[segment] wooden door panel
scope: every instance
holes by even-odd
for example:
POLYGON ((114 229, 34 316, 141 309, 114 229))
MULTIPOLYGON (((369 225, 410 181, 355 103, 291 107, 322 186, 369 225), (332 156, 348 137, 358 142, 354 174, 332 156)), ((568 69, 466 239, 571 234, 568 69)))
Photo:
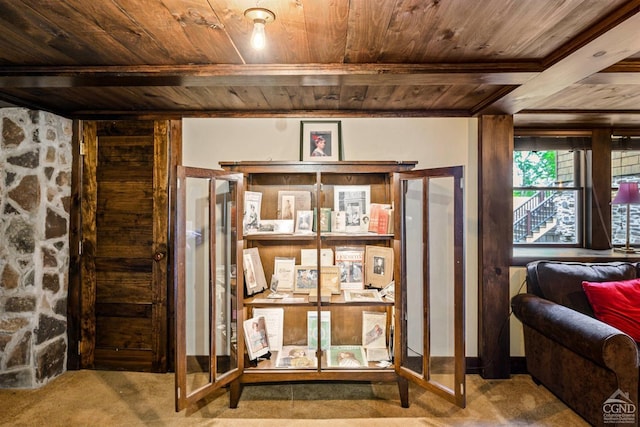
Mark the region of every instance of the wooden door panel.
POLYGON ((152 277, 150 272, 137 273, 125 272, 103 272, 98 273, 97 281, 101 284, 97 289, 97 299, 101 301, 107 301, 113 303, 119 303, 132 302, 136 303, 151 302, 150 297, 152 289, 151 283, 152 277), (127 286, 121 286, 122 282, 127 282, 127 286))
POLYGON ((107 310, 112 313, 121 315, 123 317, 109 316, 97 316, 96 328, 97 334, 96 347, 111 348, 119 351, 121 349, 136 350, 150 350, 152 345, 151 313, 148 307, 143 305, 127 304, 115 304, 115 308, 107 305, 103 305, 102 310, 107 310))
POLYGON ((83 238, 86 249, 83 259, 87 266, 83 271, 92 270, 83 281, 83 289, 88 297, 83 299, 83 351, 90 355, 81 357, 84 367, 162 372, 166 371, 167 297, 166 257, 155 258, 159 248, 167 248, 168 235, 167 182, 167 168, 168 144, 166 126, 147 121, 143 122, 94 122, 95 132, 84 132, 93 139, 86 139, 85 179, 89 181, 83 190, 83 202, 92 204, 86 211, 83 238))
POLYGON ((154 353, 150 350, 143 350, 137 349, 131 350, 123 349, 97 348, 94 353, 97 362, 93 368, 97 369, 112 370, 115 365, 120 370, 136 371, 147 372, 152 372, 150 367, 153 366, 154 353))

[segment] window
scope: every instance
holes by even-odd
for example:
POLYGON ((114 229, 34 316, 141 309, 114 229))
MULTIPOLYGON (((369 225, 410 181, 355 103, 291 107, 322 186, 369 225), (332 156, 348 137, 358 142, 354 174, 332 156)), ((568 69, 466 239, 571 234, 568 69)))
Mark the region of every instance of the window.
MULTIPOLYGON (((613 137, 613 143, 611 173, 612 173, 612 201, 621 182, 633 182, 640 183, 640 151, 638 146, 640 142, 640 138, 618 137, 613 137)), ((620 205, 612 204, 611 209, 611 239, 614 246, 619 246, 626 245, 627 227, 627 209, 629 209, 629 243, 632 245, 640 244, 640 205, 620 205)))
POLYGON ((513 167, 513 244, 571 245, 576 246, 581 245, 583 188, 579 185, 578 166, 582 152, 574 150, 532 150, 520 149, 516 143, 513 167))

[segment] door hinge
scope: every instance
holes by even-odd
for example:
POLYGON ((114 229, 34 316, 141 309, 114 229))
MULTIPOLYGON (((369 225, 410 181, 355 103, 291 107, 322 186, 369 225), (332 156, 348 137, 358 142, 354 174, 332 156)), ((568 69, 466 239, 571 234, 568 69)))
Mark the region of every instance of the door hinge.
POLYGON ((78 250, 78 254, 81 255, 82 255, 83 251, 83 245, 82 241, 79 241, 78 243, 79 245, 78 250))

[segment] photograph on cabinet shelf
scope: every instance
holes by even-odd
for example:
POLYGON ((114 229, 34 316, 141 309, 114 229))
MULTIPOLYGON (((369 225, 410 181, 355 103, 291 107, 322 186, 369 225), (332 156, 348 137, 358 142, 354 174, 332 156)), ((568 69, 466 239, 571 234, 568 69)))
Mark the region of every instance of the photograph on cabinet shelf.
POLYGON ((300 128, 300 161, 336 161, 343 160, 342 150, 341 121, 301 121, 300 128))
POLYGON ((308 294, 311 290, 315 290, 317 287, 318 271, 316 266, 295 266, 294 287, 294 292, 299 293, 308 294))
POLYGON ((370 286, 378 289, 382 289, 389 285, 393 279, 394 259, 394 253, 392 248, 368 245, 365 249, 365 264, 366 268, 365 273, 365 283, 370 286))
POLYGON ((295 221, 297 217, 295 212, 302 210, 311 210, 311 191, 280 190, 278 193, 278 198, 277 215, 278 219, 295 221))
POLYGON ((247 351, 250 361, 266 355, 270 352, 265 318, 263 316, 245 320, 243 324, 247 351))
POLYGON ((250 296, 263 291, 268 288, 267 287, 266 279, 260 257, 259 252, 257 248, 251 248, 247 249, 243 249, 243 268, 244 272, 246 293, 250 296))
POLYGON ((296 225, 295 232, 304 234, 307 233, 312 233, 312 221, 313 211, 309 210, 300 210, 296 212, 297 219, 296 220, 296 225))
POLYGON ((371 188, 367 185, 339 186, 334 186, 334 211, 345 212, 345 231, 357 233, 361 232, 362 228, 361 224, 363 216, 367 216, 370 208, 371 192, 371 188))
POLYGON ((332 213, 330 208, 320 208, 320 212, 319 221, 317 218, 316 212, 316 208, 314 208, 314 212, 313 231, 316 232, 317 230, 318 221, 320 225, 320 231, 324 233, 325 232, 331 232, 331 213, 332 213))
MULTIPOLYGON (((294 293, 310 294, 317 290, 318 276, 318 268, 315 266, 295 266, 294 293)), ((340 294, 340 271, 338 266, 321 266, 321 294, 325 294, 329 295, 334 294, 340 294)))
POLYGON ((245 234, 256 233, 259 229, 262 197, 262 193, 259 192, 245 191, 244 197, 244 201, 243 230, 245 234))

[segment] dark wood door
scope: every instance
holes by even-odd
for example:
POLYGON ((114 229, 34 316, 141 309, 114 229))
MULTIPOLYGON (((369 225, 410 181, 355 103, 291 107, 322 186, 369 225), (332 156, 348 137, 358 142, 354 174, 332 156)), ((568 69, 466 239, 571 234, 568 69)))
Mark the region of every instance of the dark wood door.
POLYGON ((168 123, 149 121, 101 121, 84 123, 81 153, 83 157, 82 188, 81 308, 80 343, 80 367, 85 368, 163 372, 167 371, 167 271, 168 213, 168 123))

